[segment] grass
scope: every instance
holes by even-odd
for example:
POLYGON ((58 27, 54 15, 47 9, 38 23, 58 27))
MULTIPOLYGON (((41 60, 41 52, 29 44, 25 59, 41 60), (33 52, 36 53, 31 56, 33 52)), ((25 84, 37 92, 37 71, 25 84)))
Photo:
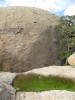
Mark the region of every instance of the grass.
POLYGON ((75 84, 72 80, 64 78, 57 77, 47 76, 49 77, 38 75, 31 74, 29 75, 20 75, 15 78, 12 85, 17 89, 19 89, 19 91, 24 91, 29 92, 33 91, 34 92, 46 91, 51 90, 64 90, 75 91, 75 84))

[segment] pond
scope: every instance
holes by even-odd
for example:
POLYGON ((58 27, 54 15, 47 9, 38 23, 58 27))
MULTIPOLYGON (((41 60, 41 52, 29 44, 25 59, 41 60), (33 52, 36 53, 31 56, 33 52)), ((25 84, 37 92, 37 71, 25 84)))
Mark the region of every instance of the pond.
POLYGON ((18 89, 19 91, 32 92, 38 92, 52 90, 62 90, 75 91, 75 84, 72 80, 64 78, 63 78, 56 76, 57 77, 49 76, 45 76, 33 74, 24 75, 22 74, 20 75, 19 75, 14 79, 12 84, 14 88, 18 89))

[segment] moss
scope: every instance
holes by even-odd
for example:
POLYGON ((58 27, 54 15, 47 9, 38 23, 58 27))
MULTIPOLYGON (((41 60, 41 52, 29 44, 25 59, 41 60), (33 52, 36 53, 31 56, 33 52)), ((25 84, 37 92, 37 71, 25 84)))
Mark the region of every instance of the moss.
POLYGON ((75 83, 73 82, 72 81, 72 80, 64 78, 50 76, 46 76, 38 75, 31 74, 27 75, 20 75, 15 78, 13 82, 13 86, 20 91, 26 91, 27 92, 34 91, 38 92, 41 91, 56 90, 66 90, 75 91, 75 83))

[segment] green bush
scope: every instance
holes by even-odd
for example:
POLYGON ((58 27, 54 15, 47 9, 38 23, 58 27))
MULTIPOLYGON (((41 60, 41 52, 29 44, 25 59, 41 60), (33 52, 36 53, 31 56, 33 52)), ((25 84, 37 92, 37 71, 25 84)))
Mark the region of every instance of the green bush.
POLYGON ((62 58, 62 60, 68 57, 69 55, 70 57, 70 53, 66 51, 60 51, 58 54, 61 60, 62 58))

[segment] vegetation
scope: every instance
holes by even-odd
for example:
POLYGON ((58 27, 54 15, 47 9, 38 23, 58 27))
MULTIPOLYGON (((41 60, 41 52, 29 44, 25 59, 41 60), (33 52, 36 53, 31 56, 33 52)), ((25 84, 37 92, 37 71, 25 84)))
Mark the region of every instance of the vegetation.
POLYGON ((21 75, 17 76, 13 82, 13 84, 12 85, 17 89, 20 91, 26 91, 27 92, 34 91, 38 92, 41 91, 56 90, 66 90, 75 91, 75 83, 73 82, 72 81, 72 80, 64 78, 56 77, 48 76, 48 77, 40 75, 28 74, 30 75, 21 75))
POLYGON ((61 61, 65 60, 66 61, 68 56, 72 54, 74 51, 75 53, 75 16, 63 16, 65 17, 61 17, 60 20, 59 25, 56 26, 56 30, 58 34, 58 39, 60 40, 58 40, 60 47, 60 49, 58 53, 59 57, 61 60, 61 61))

